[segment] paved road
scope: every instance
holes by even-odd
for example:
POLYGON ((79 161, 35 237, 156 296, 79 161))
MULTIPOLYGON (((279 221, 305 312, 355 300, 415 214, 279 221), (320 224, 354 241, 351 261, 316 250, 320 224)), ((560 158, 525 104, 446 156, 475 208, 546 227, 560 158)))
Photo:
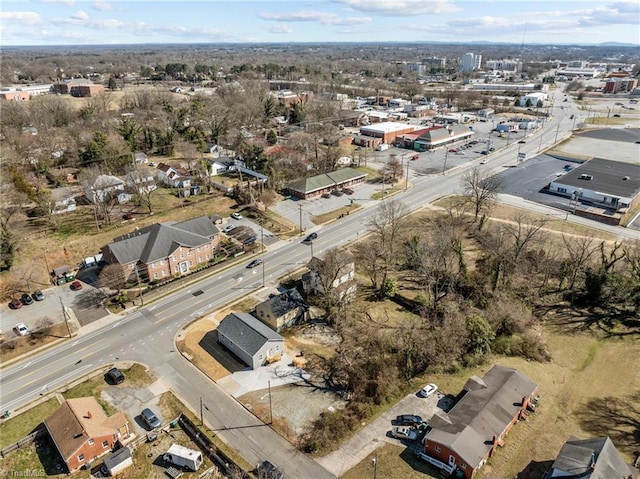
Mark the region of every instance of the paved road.
MULTIPOLYGON (((254 273, 244 269, 244 264, 202 280, 185 290, 176 292, 157 302, 125 317, 107 322, 101 320, 83 329, 81 336, 3 368, 0 375, 0 410, 15 410, 46 393, 95 369, 119 360, 138 361, 148 365, 193 411, 198 411, 201 400, 209 407, 204 419, 233 448, 252 464, 266 458, 280 467, 288 477, 321 478, 334 476, 316 462, 306 457, 268 427, 264 425, 215 384, 210 382, 175 350, 174 339, 177 331, 196 317, 217 309, 228 302, 262 286, 262 281, 275 284, 278 278, 303 266, 311 258, 311 247, 293 239, 262 255, 264 268, 256 268, 254 273)), ((475 160, 450 172, 445 176, 423 176, 415 179, 412 188, 396 196, 413 211, 438 198, 460 190, 461 179, 468 167, 478 165, 475 160)), ((375 213, 372 208, 366 208, 322 228, 313 246, 316 256, 329 248, 346 244, 366 232, 369 216, 375 213)), ((536 153, 536 142, 530 140, 524 145, 516 144, 493 154, 487 169, 498 171, 513 164, 519 147, 528 154, 536 153)), ((542 131, 541 147, 549 145, 570 132, 572 125, 567 121, 548 124, 542 131)))

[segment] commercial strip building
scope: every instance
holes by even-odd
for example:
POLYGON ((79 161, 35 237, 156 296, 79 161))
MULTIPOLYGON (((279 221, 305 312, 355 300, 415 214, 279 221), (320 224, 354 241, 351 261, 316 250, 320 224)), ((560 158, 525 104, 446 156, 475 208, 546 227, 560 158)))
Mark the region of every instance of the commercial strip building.
POLYGON ((332 172, 318 175, 291 183, 285 187, 285 191, 289 194, 298 198, 307 199, 319 196, 323 194, 359 183, 364 182, 368 174, 353 168, 343 168, 332 172))
POLYGON ((599 158, 595 158, 573 169, 549 184, 549 192, 570 198, 574 201, 573 206, 575 214, 611 224, 619 224, 624 214, 637 205, 640 200, 640 165, 599 158))

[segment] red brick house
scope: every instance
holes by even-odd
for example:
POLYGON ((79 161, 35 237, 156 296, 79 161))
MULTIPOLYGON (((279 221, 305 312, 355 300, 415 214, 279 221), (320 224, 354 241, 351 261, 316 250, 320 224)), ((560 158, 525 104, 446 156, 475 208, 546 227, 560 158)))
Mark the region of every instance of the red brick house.
POLYGON ((471 479, 493 454, 498 446, 503 446, 505 438, 512 426, 520 419, 526 419, 526 408, 534 408, 537 385, 518 371, 504 366, 496 365, 481 378, 473 376, 468 380, 453 407, 448 412, 438 411, 430 421, 431 430, 426 435, 424 441, 425 447, 424 454, 419 454, 422 459, 449 473, 457 472, 467 479, 471 479))
POLYGON ((113 243, 102 247, 103 260, 108 264, 119 264, 122 268, 125 280, 135 280, 139 277, 141 281, 152 281, 166 279, 179 274, 187 274, 191 270, 213 259, 214 253, 220 242, 219 230, 208 217, 202 216, 179 223, 170 222, 154 224, 114 239, 113 243))
POLYGON ((44 422, 47 430, 70 472, 76 470, 100 456, 110 452, 114 445, 118 441, 122 442, 130 436, 128 421, 124 414, 120 412, 108 417, 94 396, 67 400, 53 413, 44 422))

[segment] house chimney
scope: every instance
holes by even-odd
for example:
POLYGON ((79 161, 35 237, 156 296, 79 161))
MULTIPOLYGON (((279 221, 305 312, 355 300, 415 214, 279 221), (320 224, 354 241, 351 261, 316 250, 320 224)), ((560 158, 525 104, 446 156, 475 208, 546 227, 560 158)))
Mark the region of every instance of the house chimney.
POLYGON ((88 411, 87 414, 87 416, 86 416, 88 419, 92 419, 92 415, 91 411, 88 411))

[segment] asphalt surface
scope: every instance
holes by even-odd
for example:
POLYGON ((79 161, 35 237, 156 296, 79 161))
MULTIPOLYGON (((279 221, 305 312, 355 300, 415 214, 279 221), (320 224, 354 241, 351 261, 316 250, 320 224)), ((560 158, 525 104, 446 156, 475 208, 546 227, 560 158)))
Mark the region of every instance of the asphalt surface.
MULTIPOLYGON (((279 278, 303 266, 310 258, 309 247, 296 239, 289 242, 279 242, 268 252, 260 256, 264 261, 264 274, 246 274, 243 264, 199 281, 186 289, 172 294, 125 317, 109 318, 97 321, 82 329, 80 336, 2 368, 0 376, 0 411, 14 411, 47 393, 98 368, 102 368, 121 360, 141 362, 153 370, 182 401, 195 411, 199 410, 200 400, 209 407, 204 420, 231 447, 240 453, 249 463, 256 464, 261 460, 268 459, 282 469, 287 477, 326 478, 335 476, 317 462, 305 456, 275 432, 256 418, 234 399, 206 377, 175 350, 175 334, 193 319, 210 312, 262 286, 262 277, 267 285, 274 285, 279 278)), ((461 191, 461 178, 469 167, 479 165, 476 159, 450 171, 447 175, 423 176, 414 179, 412 188, 395 196, 411 210, 416 210, 440 197, 461 191)), ((532 157, 537 148, 544 148, 571 134, 572 122, 555 120, 550 123, 532 140, 523 145, 513 144, 507 149, 496 151, 482 168, 495 173, 514 166, 519 148, 532 157)), ((368 230, 369 217, 375 213, 374 208, 365 208, 324 227, 314 245, 314 254, 319 255, 328 248, 345 245, 368 230)), ((640 233, 618 228, 619 233, 640 239, 640 233)), ((571 216, 568 221, 577 220, 571 216)))

